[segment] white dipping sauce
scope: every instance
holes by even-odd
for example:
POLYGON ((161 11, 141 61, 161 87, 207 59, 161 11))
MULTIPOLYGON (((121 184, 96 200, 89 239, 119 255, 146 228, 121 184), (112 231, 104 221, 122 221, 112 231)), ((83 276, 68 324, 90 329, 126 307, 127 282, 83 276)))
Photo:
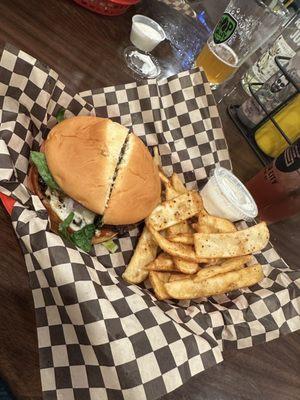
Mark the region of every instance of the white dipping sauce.
POLYGON ((132 29, 131 32, 130 39, 133 45, 139 49, 146 52, 151 52, 165 37, 162 28, 155 29, 150 23, 145 23, 138 20, 141 19, 146 21, 149 20, 155 25, 160 26, 158 24, 146 17, 137 15, 133 17, 132 29))
POLYGON ((250 193, 244 185, 227 169, 217 166, 208 182, 201 191, 204 207, 208 213, 214 216, 225 218, 233 222, 241 220, 251 220, 256 217, 258 212, 256 204, 250 193))

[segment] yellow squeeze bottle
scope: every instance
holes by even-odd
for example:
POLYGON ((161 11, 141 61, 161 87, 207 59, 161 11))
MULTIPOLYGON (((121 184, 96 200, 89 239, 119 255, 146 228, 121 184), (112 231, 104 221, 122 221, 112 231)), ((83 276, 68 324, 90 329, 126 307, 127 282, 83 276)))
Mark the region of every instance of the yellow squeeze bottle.
MULTIPOLYGON (((271 120, 267 120, 255 133, 255 140, 260 149, 266 154, 272 157, 278 157, 289 145, 274 125, 271 120)), ((274 119, 286 135, 291 141, 293 144, 300 135, 300 95, 298 95, 273 117, 274 119)))

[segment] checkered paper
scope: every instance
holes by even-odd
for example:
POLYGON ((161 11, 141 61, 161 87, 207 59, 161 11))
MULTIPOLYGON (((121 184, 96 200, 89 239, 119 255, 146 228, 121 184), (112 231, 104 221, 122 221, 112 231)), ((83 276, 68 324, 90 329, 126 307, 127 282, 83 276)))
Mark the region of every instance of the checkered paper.
POLYGON ((196 14, 193 9, 188 3, 187 1, 183 0, 159 0, 162 2, 173 8, 179 12, 188 16, 191 17, 195 18, 196 16, 196 14))
POLYGON ((80 94, 72 93, 59 79, 55 72, 23 52, 8 46, 3 53, 0 63, 0 191, 17 199, 12 216, 12 221, 26 261, 35 306, 42 385, 44 399, 125 400, 150 400, 158 398, 180 386, 192 376, 222 361, 222 350, 227 347, 242 348, 267 341, 300 328, 300 271, 291 271, 270 245, 255 257, 263 266, 266 277, 260 284, 248 289, 197 301, 171 302, 158 301, 147 287, 128 284, 122 280, 121 275, 132 254, 139 233, 136 228, 117 241, 120 251, 111 256, 102 245, 96 245, 91 254, 86 254, 50 231, 46 210, 36 196, 31 196, 26 189, 26 177, 30 148, 37 149, 55 122, 54 116, 61 107, 66 108, 69 114, 95 114, 103 117, 107 116, 131 128, 149 148, 158 145, 164 169, 167 174, 176 170, 189 187, 202 186, 210 171, 217 164, 231 168, 226 144, 214 100, 205 77, 197 69, 181 73, 159 82, 135 83, 84 92, 80 94))

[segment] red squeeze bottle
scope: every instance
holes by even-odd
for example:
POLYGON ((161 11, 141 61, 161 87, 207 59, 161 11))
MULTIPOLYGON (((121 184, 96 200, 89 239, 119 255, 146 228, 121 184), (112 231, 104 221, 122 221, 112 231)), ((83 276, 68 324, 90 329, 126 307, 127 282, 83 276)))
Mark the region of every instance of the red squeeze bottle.
POLYGON ((246 185, 248 189, 251 193, 255 200, 257 205, 260 219, 269 223, 273 223, 290 217, 300 212, 300 138, 292 146, 288 147, 285 151, 250 180, 246 185))

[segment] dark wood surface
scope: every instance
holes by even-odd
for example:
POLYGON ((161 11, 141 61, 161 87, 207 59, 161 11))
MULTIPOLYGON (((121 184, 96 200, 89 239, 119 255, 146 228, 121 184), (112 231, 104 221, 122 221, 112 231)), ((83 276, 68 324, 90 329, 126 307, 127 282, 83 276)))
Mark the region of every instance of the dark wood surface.
MULTIPOLYGON (((132 15, 138 12, 154 17, 166 28, 169 40, 159 46, 155 53, 159 58, 166 76, 188 67, 189 62, 182 49, 193 51, 204 43, 205 31, 200 25, 154 1, 145 1, 122 16, 112 18, 96 15, 78 6, 70 0, 1 0, 0 5, 0 47, 7 41, 35 56, 55 69, 63 80, 78 91, 133 81, 135 77, 125 66, 122 54, 124 49, 129 43, 129 35, 132 15)), ((254 399, 291 400, 300 399, 300 356, 299 333, 294 333, 269 343, 245 350, 227 352, 223 363, 201 374, 165 398, 169 400, 182 399, 201 400, 207 399, 211 400, 254 399)), ((31 291, 28 285, 26 267, 9 219, 3 208, 0 209, 0 376, 6 379, 18 399, 41 399, 36 332, 31 291)), ((219 108, 233 163, 235 173, 244 181, 254 175, 262 166, 236 130, 226 113, 226 101, 221 101, 219 108)), ((282 257, 294 268, 298 266, 300 242, 299 227, 300 216, 271 226, 272 240, 282 257)), ((228 0, 208 0, 199 2, 206 9, 209 23, 214 24, 227 4, 228 0)), ((223 97, 222 89, 216 94, 216 98, 223 97)))

